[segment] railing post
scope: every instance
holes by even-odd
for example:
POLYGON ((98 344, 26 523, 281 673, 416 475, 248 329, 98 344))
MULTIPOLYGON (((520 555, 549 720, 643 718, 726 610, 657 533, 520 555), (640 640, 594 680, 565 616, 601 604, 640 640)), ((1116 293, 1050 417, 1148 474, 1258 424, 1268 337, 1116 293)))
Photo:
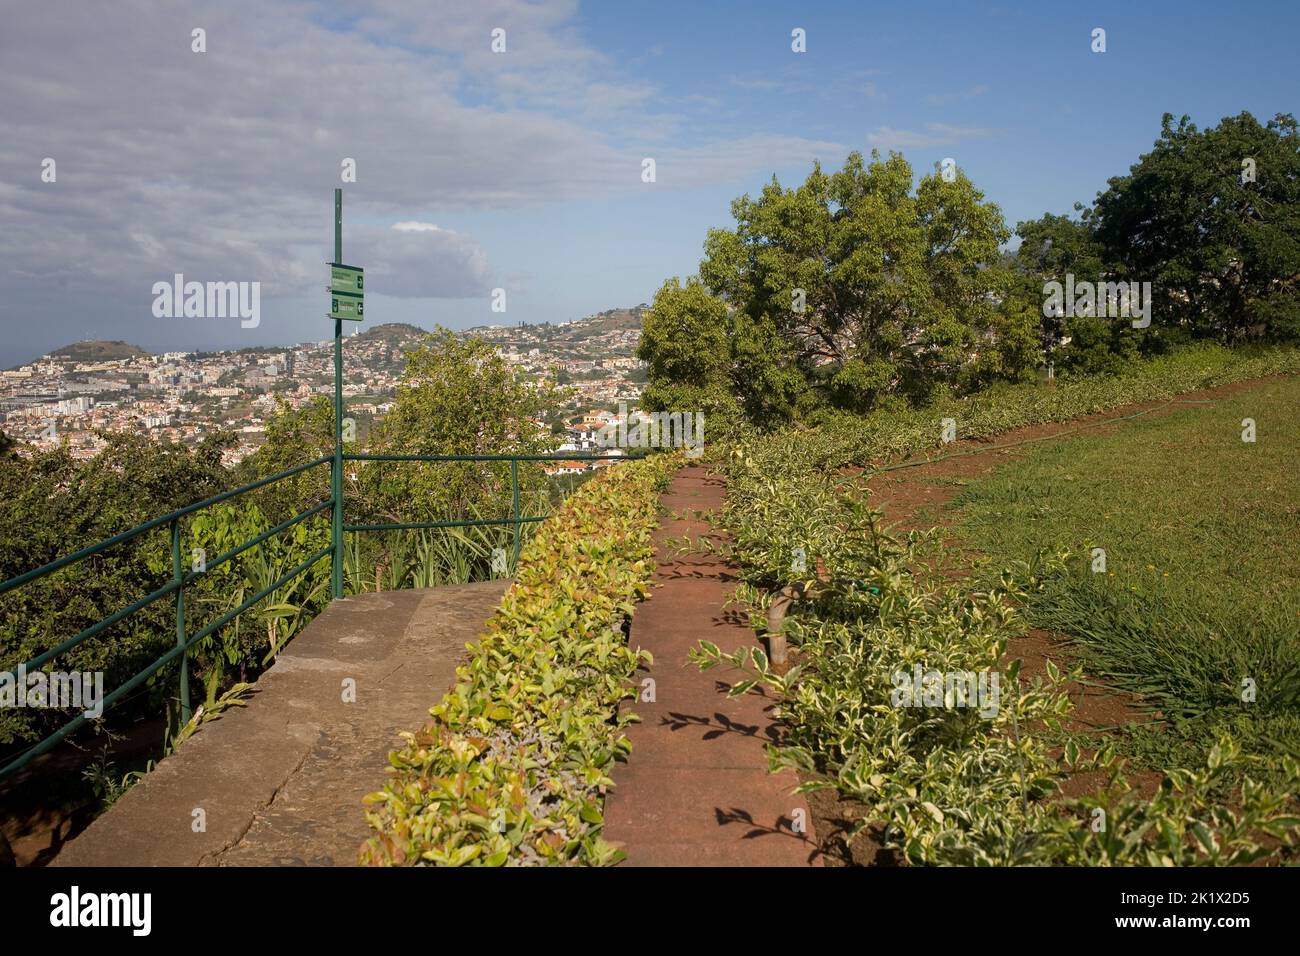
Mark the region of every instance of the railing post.
MULTIPOLYGON (((184 647, 186 643, 186 628, 180 534, 180 518, 171 521, 171 542, 173 573, 173 579, 177 583, 176 598, 176 637, 178 646, 184 647)), ((191 717, 188 658, 188 652, 180 654, 179 702, 180 706, 180 726, 187 724, 191 717)))
POLYGON ((521 528, 518 471, 518 458, 511 457, 512 514, 514 539, 512 573, 517 575, 517 571, 521 548, 521 528))

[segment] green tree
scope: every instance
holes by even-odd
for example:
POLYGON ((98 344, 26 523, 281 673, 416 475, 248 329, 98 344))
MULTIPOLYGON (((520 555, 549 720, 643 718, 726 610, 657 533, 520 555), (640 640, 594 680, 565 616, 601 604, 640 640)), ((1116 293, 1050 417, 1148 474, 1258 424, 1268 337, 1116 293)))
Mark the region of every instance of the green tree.
POLYGON ((1085 374, 1113 373, 1138 354, 1139 346, 1148 337, 1144 331, 1132 329, 1131 323, 1098 316, 1066 315, 1043 315, 1044 284, 1053 281, 1064 283, 1067 275, 1073 275, 1077 281, 1097 282, 1111 278, 1104 260, 1104 249, 1096 239, 1088 222, 1062 215, 1046 214, 1039 219, 1019 223, 1016 230, 1021 242, 1013 258, 1018 280, 1010 297, 1015 306, 1038 315, 1041 348, 1050 361, 1063 370, 1085 374))
POLYGON ((1289 340, 1300 338, 1300 142, 1295 118, 1282 113, 1264 126, 1245 111, 1201 132, 1185 115, 1175 124, 1171 113, 1163 116, 1160 139, 1124 176, 1112 178, 1087 215, 1113 269, 1131 280, 1152 281, 1154 296, 1153 325, 1183 325, 1196 335, 1214 337, 1230 343, 1264 339, 1289 340))
MULTIPOLYGON (((294 410, 282 399, 277 398, 276 412, 268 419, 264 443, 241 464, 240 474, 244 483, 266 477, 333 453, 335 429, 332 399, 317 394, 300 408, 294 410)), ((258 502, 275 524, 331 497, 330 465, 324 464, 275 483, 256 493, 258 502)))
MULTIPOLYGON (((232 435, 212 436, 193 449, 151 441, 141 435, 104 433, 108 445, 91 461, 76 461, 65 447, 0 458, 0 581, 8 579, 230 487, 232 478, 221 462, 232 435)), ((169 530, 164 526, 0 596, 0 668, 10 669, 163 586, 171 572, 169 530)), ((104 671, 106 688, 117 686, 174 643, 174 612, 168 599, 142 609, 56 658, 52 666, 58 670, 104 671)), ((25 709, 0 711, 0 744, 35 738, 72 716, 61 712, 25 709)), ((166 676, 152 685, 152 699, 136 706, 155 707, 175 686, 166 676)))
MULTIPOLYGON (((495 347, 478 337, 462 338, 440 327, 407 355, 407 362, 391 412, 376 426, 372 444, 377 453, 442 455, 533 454, 553 451, 560 443, 544 421, 558 411, 566 394, 548 382, 533 384, 520 381, 495 347)), ((378 463, 361 471, 355 482, 345 478, 349 496, 356 490, 372 513, 394 521, 439 520, 468 514, 474 508, 502 515, 510 508, 510 470, 508 462, 446 463, 378 463)), ((536 467, 521 467, 521 485, 526 492, 542 486, 544 478, 536 467)))
POLYGON ((971 389, 995 377, 1019 378, 1034 363, 1034 320, 1002 306, 1011 285, 1011 272, 1001 263, 997 247, 1010 237, 1000 211, 959 172, 950 182, 936 171, 914 186, 912 169, 900 154, 868 162, 853 152, 842 170, 826 175, 817 164, 803 185, 789 190, 773 179, 756 200, 744 195, 731 204, 736 228, 709 232, 697 291, 666 286, 652 311, 666 318, 649 320, 640 355, 650 363, 650 393, 658 402, 671 385, 719 388, 716 354, 726 354, 730 389, 750 419, 766 423, 795 418, 823 404, 865 412, 891 395, 922 401, 937 388, 971 389), (727 330, 726 353, 717 348, 717 329, 727 330))
POLYGON ((1063 215, 1046 214, 1039 219, 1018 223, 1015 234, 1022 240, 1015 254, 1015 263, 1020 271, 1044 281, 1062 279, 1066 273, 1072 273, 1080 279, 1096 280, 1104 275, 1103 250, 1086 222, 1063 215))
POLYGON ((675 278, 671 278, 656 293, 653 306, 644 315, 638 356, 647 362, 647 385, 641 396, 642 406, 651 411, 703 412, 706 416, 731 421, 736 413, 729 359, 730 320, 726 303, 709 292, 698 279, 690 279, 684 286, 675 278))

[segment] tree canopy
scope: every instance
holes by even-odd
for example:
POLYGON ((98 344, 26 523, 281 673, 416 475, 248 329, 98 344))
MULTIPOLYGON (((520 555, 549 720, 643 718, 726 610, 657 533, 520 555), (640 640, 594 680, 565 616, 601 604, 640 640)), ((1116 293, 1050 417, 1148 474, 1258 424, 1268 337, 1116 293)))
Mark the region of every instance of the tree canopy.
POLYGON ((1295 118, 1282 113, 1263 126, 1245 111, 1201 131, 1184 115, 1175 126, 1171 113, 1163 116, 1160 139, 1124 176, 1112 178, 1085 216, 1112 269, 1153 283, 1156 314, 1163 325, 1180 325, 1197 334, 1232 343, 1248 340, 1294 340, 1300 333, 1300 142, 1295 118))
MULTIPOLYGON (((494 346, 477 337, 463 338, 441 327, 406 355, 406 364, 393 407, 376 428, 371 439, 372 451, 382 454, 476 455, 489 454, 535 454, 553 451, 560 442, 544 421, 560 407, 562 392, 550 382, 528 383, 519 379, 494 346)), ((508 462, 476 463, 383 463, 361 470, 358 480, 345 476, 347 495, 357 497, 375 514, 388 516, 388 520, 420 521, 463 514, 510 497, 508 462)), ((530 487, 541 482, 536 468, 522 468, 523 484, 530 487)))
POLYGON ((731 204, 736 228, 709 231, 697 280, 666 282, 646 317, 639 355, 650 365, 646 406, 666 409, 671 402, 718 403, 727 392, 751 419, 762 422, 785 421, 826 405, 865 412, 893 396, 922 401, 940 386, 963 390, 997 377, 1017 378, 1033 365, 1037 348, 1034 317, 1000 308, 1012 276, 999 257, 999 246, 1011 236, 998 209, 959 171, 950 179, 936 172, 915 182, 910 164, 899 154, 867 161, 855 151, 840 170, 827 175, 817 163, 802 186, 784 189, 775 178, 756 199, 746 195, 731 204))
POLYGON ((1065 366, 1087 372, 1112 371, 1117 362, 1189 339, 1210 339, 1230 345, 1261 341, 1284 342, 1300 339, 1300 141, 1294 117, 1280 114, 1265 125, 1245 112, 1200 131, 1185 115, 1175 124, 1172 114, 1163 116, 1160 137, 1125 175, 1112 178, 1090 208, 1076 204, 1080 217, 1048 215, 1017 225, 1021 244, 1014 259, 1026 295, 1038 295, 1043 281, 1062 281, 1068 273, 1087 281, 1150 282, 1153 299, 1150 330, 1130 330, 1126 324, 1086 315, 1044 319, 1045 340, 1066 342, 1060 358, 1065 366))
POLYGON ((774 178, 756 198, 746 195, 731 203, 735 227, 709 231, 698 276, 664 283, 645 319, 639 354, 648 364, 647 408, 742 414, 759 424, 778 424, 829 407, 862 412, 903 400, 922 404, 942 388, 961 394, 1003 379, 1023 379, 1045 356, 1076 374, 1110 372, 1135 356, 1164 351, 1197 337, 1233 344, 1300 340, 1300 139, 1295 118, 1283 113, 1263 125, 1246 111, 1206 130, 1166 113, 1155 147, 1074 216, 1051 214, 1017 225, 1018 250, 1003 251, 1010 236, 999 209, 958 170, 935 171, 917 181, 903 156, 851 153, 842 169, 828 174, 816 163, 803 185, 786 189, 774 178), (1068 276, 1091 283, 1151 283, 1151 327, 1134 329, 1128 316, 1044 315, 1045 284, 1068 276))

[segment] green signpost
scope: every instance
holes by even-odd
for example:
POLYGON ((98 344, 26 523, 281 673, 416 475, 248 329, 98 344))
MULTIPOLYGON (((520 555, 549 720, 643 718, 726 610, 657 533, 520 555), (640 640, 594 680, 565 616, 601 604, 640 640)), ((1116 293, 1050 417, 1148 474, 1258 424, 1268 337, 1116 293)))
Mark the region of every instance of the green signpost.
POLYGON ((363 299, 360 295, 355 296, 333 290, 331 290, 331 305, 330 318, 357 321, 363 320, 363 299))
POLYGON ((330 266, 331 272, 330 292, 331 300, 330 318, 354 321, 361 321, 364 316, 363 308, 364 286, 364 270, 360 267, 331 262, 330 266))
POLYGON ((361 268, 342 265, 342 189, 336 188, 334 192, 334 262, 331 263, 330 317, 334 319, 334 386, 335 440, 331 474, 332 514, 332 533, 331 592, 334 599, 343 598, 344 519, 342 489, 343 441, 342 323, 344 319, 362 320, 363 281, 361 268))
POLYGON ((339 292, 349 295, 362 296, 364 292, 364 269, 360 267, 330 263, 331 269, 331 283, 330 287, 332 292, 339 292))

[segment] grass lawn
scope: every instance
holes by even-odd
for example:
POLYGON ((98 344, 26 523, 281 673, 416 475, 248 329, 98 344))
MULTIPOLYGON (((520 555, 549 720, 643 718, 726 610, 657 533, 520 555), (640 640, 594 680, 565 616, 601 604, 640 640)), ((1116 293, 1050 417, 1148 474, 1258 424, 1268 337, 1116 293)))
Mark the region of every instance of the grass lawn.
POLYGON ((1073 552, 1065 572, 1052 576, 1028 609, 1033 623, 1073 637, 1089 674, 1136 692, 1168 719, 1163 726, 1129 729, 1123 749, 1139 761, 1156 768, 1199 764, 1218 733, 1231 732, 1251 758, 1271 766, 1279 752, 1300 752, 1300 378, 1278 380, 1162 417, 1136 420, 1099 433, 1031 446, 1023 457, 968 485, 955 503, 962 514, 959 533, 991 559, 993 568, 1031 558, 1040 549, 1073 552), (1242 441, 1243 418, 1256 422, 1256 441, 1242 441), (1105 549, 1105 571, 1093 570, 1093 548, 1105 549))

